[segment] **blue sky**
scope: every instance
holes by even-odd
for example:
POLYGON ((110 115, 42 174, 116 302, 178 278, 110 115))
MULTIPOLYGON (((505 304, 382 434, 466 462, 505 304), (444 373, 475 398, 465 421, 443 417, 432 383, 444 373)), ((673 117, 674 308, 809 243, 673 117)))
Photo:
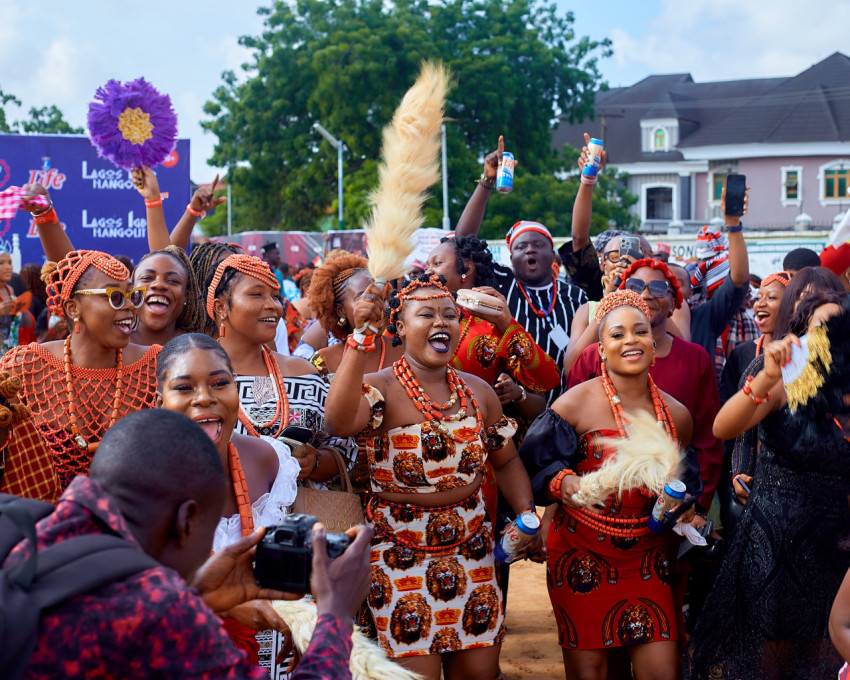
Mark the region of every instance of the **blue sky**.
MULTIPOLYGON (((238 36, 258 33, 262 27, 255 0, 148 0, 141 4, 105 0, 43 0, 37 4, 27 0, 0 0, 0 88, 22 100, 21 117, 30 106, 58 105, 73 125, 84 125, 87 105, 97 87, 110 78, 125 80, 143 76, 172 97, 180 122, 180 136, 192 139, 192 178, 198 182, 210 181, 215 171, 205 164, 216 139, 201 130, 202 106, 220 82, 220 74, 227 69, 236 69, 248 55, 237 43, 238 36)), ((575 11, 577 34, 595 38, 612 37, 615 56, 600 63, 604 76, 612 86, 629 85, 653 73, 689 72, 699 81, 793 75, 836 51, 850 52, 846 29, 850 24, 850 2, 810 0, 804 5, 797 0, 614 0, 577 3, 557 0, 558 7, 575 11)), ((13 121, 20 113, 14 107, 9 112, 13 121)))

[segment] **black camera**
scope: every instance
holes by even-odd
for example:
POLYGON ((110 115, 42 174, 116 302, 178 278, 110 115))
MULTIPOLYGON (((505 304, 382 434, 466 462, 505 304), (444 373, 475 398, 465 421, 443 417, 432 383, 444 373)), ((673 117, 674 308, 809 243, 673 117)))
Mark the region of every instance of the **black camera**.
MULTIPOLYGON (((254 576, 261 587, 296 593, 310 593, 310 583, 313 553, 311 541, 312 526, 318 521, 316 517, 304 514, 289 514, 278 526, 268 527, 255 552, 254 576)), ((328 557, 335 558, 340 556, 352 542, 353 538, 343 533, 326 533, 328 557)))

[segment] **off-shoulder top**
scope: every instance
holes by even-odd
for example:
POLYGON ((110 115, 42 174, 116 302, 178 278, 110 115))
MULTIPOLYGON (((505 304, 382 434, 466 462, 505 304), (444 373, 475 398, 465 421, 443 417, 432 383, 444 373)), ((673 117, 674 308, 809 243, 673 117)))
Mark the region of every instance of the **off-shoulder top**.
POLYGON ((361 433, 366 450, 370 474, 370 484, 373 492, 411 493, 430 493, 449 490, 470 484, 484 465, 488 455, 501 449, 516 431, 516 422, 504 416, 479 435, 475 433, 475 418, 471 415, 456 422, 444 421, 439 422, 429 421, 394 428, 386 432, 375 431, 383 422, 384 397, 371 385, 364 385, 363 391, 373 409, 368 429, 361 433))

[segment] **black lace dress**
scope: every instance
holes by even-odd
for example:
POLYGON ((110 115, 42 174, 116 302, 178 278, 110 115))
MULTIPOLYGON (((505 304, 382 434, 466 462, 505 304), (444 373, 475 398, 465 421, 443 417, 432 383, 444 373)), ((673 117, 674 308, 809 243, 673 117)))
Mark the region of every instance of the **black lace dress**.
POLYGON ((850 536, 848 497, 850 493, 850 445, 836 425, 825 435, 813 436, 805 427, 805 419, 792 417, 787 406, 766 418, 758 428, 762 446, 756 466, 753 489, 697 625, 692 641, 690 677, 695 680, 835 679, 842 662, 830 641, 827 627, 831 606, 850 563, 850 553, 838 546, 840 541, 850 536))

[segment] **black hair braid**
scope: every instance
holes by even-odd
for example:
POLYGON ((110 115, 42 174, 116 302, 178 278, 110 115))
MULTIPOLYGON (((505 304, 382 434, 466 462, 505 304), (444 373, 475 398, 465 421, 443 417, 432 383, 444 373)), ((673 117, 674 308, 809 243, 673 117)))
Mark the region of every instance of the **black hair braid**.
POLYGON ((168 255, 179 262, 187 277, 184 308, 176 321, 176 330, 191 333, 203 332, 206 320, 205 303, 201 298, 197 281, 189 258, 182 249, 174 245, 169 245, 162 249, 150 252, 141 258, 139 266, 149 257, 160 254, 168 255))
MULTIPOLYGON (((232 285, 236 277, 241 272, 229 266, 223 273, 213 293, 213 298, 216 299, 223 297, 229 306, 232 304, 232 295, 231 291, 232 285)), ((216 272, 217 267, 210 271, 203 288, 203 299, 206 301, 209 289, 216 272)), ((215 319, 209 319, 213 327, 215 327, 215 319)))
POLYGON ((453 238, 447 237, 442 237, 440 243, 452 242, 455 248, 457 272, 464 276, 468 271, 468 264, 470 260, 475 266, 475 279, 469 283, 469 287, 488 286, 495 286, 495 272, 492 254, 487 245, 486 241, 480 239, 473 235, 467 235, 453 238))
POLYGON ((211 336, 214 334, 215 326, 214 320, 210 319, 206 313, 206 292, 216 267, 223 258, 239 251, 225 244, 214 242, 206 242, 193 248, 189 260, 201 300, 201 315, 203 322, 197 330, 211 336))

